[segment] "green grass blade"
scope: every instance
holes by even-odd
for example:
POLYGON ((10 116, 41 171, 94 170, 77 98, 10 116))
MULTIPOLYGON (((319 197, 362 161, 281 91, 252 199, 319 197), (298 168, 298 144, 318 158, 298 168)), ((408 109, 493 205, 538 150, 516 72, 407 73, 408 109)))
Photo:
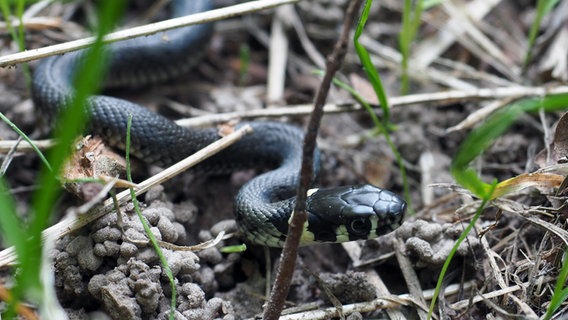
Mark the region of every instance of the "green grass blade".
POLYGON ((380 121, 373 109, 369 104, 356 90, 345 83, 334 78, 332 82, 347 91, 363 106, 370 116, 378 132, 383 134, 387 143, 394 155, 397 163, 401 171, 402 180, 403 180, 404 197, 407 204, 407 212, 410 214, 414 214, 407 177, 402 157, 398 151, 395 144, 393 143, 389 133, 394 125, 390 123, 384 123, 380 121))
POLYGON ((29 143, 32 148, 36 153, 40 159, 44 164, 49 171, 53 172, 53 169, 44 155, 41 151, 24 132, 20 130, 17 126, 2 113, 0 111, 0 119, 10 126, 12 130, 13 130, 20 135, 23 139, 29 143))
MULTIPOLYGON (((487 205, 489 201, 490 197, 486 197, 488 198, 484 198, 476 213, 464 231, 460 235, 449 254, 444 264, 440 273, 432 300, 429 309, 427 318, 428 320, 432 318, 432 316, 436 302, 443 284, 443 279, 449 268, 452 260, 460 245, 466 238, 474 226, 484 209, 487 205)), ((497 185, 494 183, 488 191, 488 194, 491 195, 497 185)))
MULTIPOLYGON (((25 51, 25 32, 23 20, 23 16, 26 0, 15 0, 11 1, 1 0, 0 3, 0 9, 4 18, 8 30, 11 36, 13 41, 18 45, 18 49, 22 52, 25 51), (15 15, 19 21, 18 29, 16 30, 13 26, 11 22, 11 18, 12 14, 11 5, 15 5, 15 15)), ((29 86, 31 82, 31 74, 28 63, 22 64, 27 85, 29 86)))
POLYGON ((542 19, 545 16, 549 13, 558 2, 558 0, 538 0, 537 3, 536 15, 529 32, 528 41, 528 45, 527 50, 523 64, 523 67, 526 68, 532 57, 532 52, 538 33, 542 19))
MULTIPOLYGON (((172 296, 170 302, 170 307, 169 320, 175 320, 175 314, 177 298, 176 299, 177 293, 175 279, 166 259, 161 249, 155 236, 152 232, 146 220, 143 216, 139 206, 134 188, 130 188, 131 199, 138 217, 155 251, 159 258, 165 273, 169 280, 172 292, 172 296)), ((130 136, 132 120, 131 114, 128 118, 126 137, 126 156, 125 154, 126 162, 126 170, 127 180, 131 183, 133 183, 131 172, 130 151, 131 136, 130 136)))
POLYGON ((381 108, 383 112, 383 118, 380 122, 374 111, 366 101, 352 88, 340 82, 333 80, 336 84, 349 91, 357 101, 361 103, 370 115, 375 124, 377 130, 383 134, 395 157, 403 180, 404 197, 408 205, 407 210, 412 215, 413 210, 405 167, 401 156, 391 139, 388 131, 395 126, 390 123, 390 107, 388 102, 387 95, 382 83, 380 76, 372 63, 368 52, 364 46, 358 41, 363 32, 370 10, 372 4, 372 0, 367 0, 365 4, 363 11, 356 27, 354 38, 354 46, 366 74, 380 103, 381 108))
POLYGON ((0 215, 0 229, 3 237, 7 244, 15 246, 16 254, 21 255, 26 251, 22 250, 25 246, 27 239, 25 232, 25 229, 17 213, 14 200, 10 195, 8 188, 5 183, 4 179, 0 179, 0 208, 2 208, 2 212, 0 215))
POLYGON ((40 299, 42 287, 39 276, 42 250, 41 251, 42 239, 41 234, 49 222, 54 203, 59 191, 59 182, 55 174, 60 171, 70 150, 69 146, 73 143, 75 138, 85 127, 88 120, 84 108, 88 96, 96 91, 104 73, 104 54, 103 45, 101 41, 104 34, 108 33, 118 20, 124 6, 125 1, 105 1, 100 3, 99 20, 99 28, 96 35, 96 43, 85 53, 84 62, 79 66, 75 83, 75 95, 60 117, 55 129, 55 136, 59 142, 49 153, 48 158, 53 168, 53 172, 49 170, 43 170, 40 175, 40 181, 38 190, 34 195, 30 223, 26 230, 27 242, 24 248, 18 251, 23 253, 19 255, 20 271, 16 276, 17 284, 14 290, 14 301, 18 301, 24 291, 34 299, 40 299))
POLYGON ((370 81, 376 95, 380 103, 381 108, 383 112, 383 122, 387 124, 390 120, 390 107, 388 102, 387 95, 379 75, 372 62, 369 54, 365 47, 359 42, 359 39, 364 30, 368 17, 372 3, 372 0, 367 0, 365 4, 364 8, 356 28, 354 38, 354 46, 363 67, 363 69, 370 81))
POLYGON ((555 311, 567 300, 568 296, 568 288, 564 288, 568 274, 568 249, 565 249, 563 263, 562 268, 556 282, 553 294, 545 315, 542 320, 547 320, 551 319, 555 311))
POLYGON ((404 3, 402 19, 402 29, 399 35, 399 46, 402 57, 401 68, 402 66, 401 94, 405 94, 408 92, 409 86, 408 67, 410 55, 410 47, 417 33, 421 21, 421 17, 423 10, 423 0, 404 0, 404 3), (413 7, 413 2, 415 3, 413 7))
POLYGON ((246 44, 242 44, 239 48, 239 60, 240 64, 239 71, 239 79, 238 81, 240 86, 245 86, 250 76, 249 72, 251 56, 250 58, 250 47, 246 44))
POLYGON ((471 191, 472 193, 481 198, 485 197, 490 187, 487 183, 484 183, 473 169, 469 168, 469 164, 491 145, 495 139, 501 136, 516 119, 518 117, 520 109, 514 106, 496 115, 491 118, 481 126, 471 132, 460 146, 456 155, 453 159, 451 170, 453 176, 457 183, 471 191))

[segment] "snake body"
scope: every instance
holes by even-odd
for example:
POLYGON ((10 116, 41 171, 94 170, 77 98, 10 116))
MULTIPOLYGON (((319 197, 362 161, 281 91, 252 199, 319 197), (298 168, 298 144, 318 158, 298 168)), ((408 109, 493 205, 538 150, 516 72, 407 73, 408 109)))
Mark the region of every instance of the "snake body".
MULTIPOLYGON (((281 247, 286 238, 288 223, 293 211, 301 158, 301 147, 304 133, 298 128, 284 123, 256 121, 248 123, 253 129, 253 133, 200 165, 198 169, 205 171, 225 171, 250 167, 269 167, 274 169, 256 177, 242 187, 235 198, 234 209, 240 232, 252 243, 275 247, 281 247)), ((150 164, 168 166, 192 154, 220 137, 216 129, 191 129, 180 127, 168 119, 132 102, 104 95, 89 97, 86 109, 90 117, 89 132, 102 137, 111 145, 122 149, 128 117, 132 114, 131 139, 131 154, 150 164)), ((354 186, 312 190, 307 202, 308 216, 301 244, 306 245, 321 242, 340 242, 361 239, 369 239, 391 231, 400 226, 406 206, 403 200, 390 191, 369 185, 354 186)), ((212 24, 203 24, 183 28, 152 36, 133 39, 109 45, 110 58, 108 75, 105 88, 124 86, 142 86, 168 79, 188 71, 199 61, 212 34, 212 24)), ((44 59, 35 70, 32 85, 32 96, 36 106, 47 118, 52 120, 65 109, 66 103, 73 94, 73 76, 82 60, 83 51, 44 59)), ((211 0, 173 1, 173 12, 178 16, 207 10, 212 7, 211 0)), ((319 168, 319 154, 316 150, 314 168, 319 168)))

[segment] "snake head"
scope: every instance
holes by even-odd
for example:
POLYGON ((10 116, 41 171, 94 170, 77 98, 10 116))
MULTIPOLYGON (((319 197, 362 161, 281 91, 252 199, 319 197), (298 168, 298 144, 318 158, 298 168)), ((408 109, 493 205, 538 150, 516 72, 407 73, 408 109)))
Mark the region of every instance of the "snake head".
POLYGON ((406 202, 392 192, 367 184, 368 185, 349 186, 321 189, 317 189, 310 194, 307 201, 308 222, 303 239, 303 244, 308 244, 312 242, 343 242, 364 239, 371 239, 393 231, 401 225, 406 208, 406 202))

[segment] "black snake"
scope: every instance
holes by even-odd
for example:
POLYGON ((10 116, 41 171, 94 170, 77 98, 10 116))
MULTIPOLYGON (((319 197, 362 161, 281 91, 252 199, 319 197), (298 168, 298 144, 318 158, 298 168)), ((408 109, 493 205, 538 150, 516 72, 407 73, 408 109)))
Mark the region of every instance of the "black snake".
MULTIPOLYGON (((225 171, 248 167, 269 167, 275 169, 258 176, 243 186, 235 198, 234 209, 240 230, 250 242, 268 246, 282 246, 287 234, 289 219, 293 211, 301 158, 301 147, 304 133, 298 128, 284 123, 255 121, 249 123, 253 129, 253 133, 201 165, 202 169, 212 171, 221 168, 225 171)), ((131 141, 131 151, 133 155, 148 163, 167 167, 220 138, 216 129, 191 129, 180 127, 173 122, 134 103, 109 96, 97 95, 89 98, 86 110, 90 116, 90 132, 103 138, 110 144, 122 149, 128 116, 132 114, 131 141)), ((309 214, 302 239, 302 245, 320 242, 339 242, 373 238, 391 231, 400 226, 406 207, 405 202, 392 192, 369 185, 313 189, 306 202, 309 214)), ((211 24, 202 24, 170 31, 152 36, 133 39, 109 45, 110 59, 105 88, 124 86, 142 86, 168 79, 189 71, 199 60, 205 50, 213 30, 211 24)), ((66 102, 73 93, 72 80, 84 53, 81 51, 44 59, 33 73, 33 99, 39 111, 52 119, 65 108, 66 102)), ((211 9, 211 0, 173 1, 172 12, 177 16, 211 9)), ((316 150, 314 167, 319 168, 319 154, 316 150)))

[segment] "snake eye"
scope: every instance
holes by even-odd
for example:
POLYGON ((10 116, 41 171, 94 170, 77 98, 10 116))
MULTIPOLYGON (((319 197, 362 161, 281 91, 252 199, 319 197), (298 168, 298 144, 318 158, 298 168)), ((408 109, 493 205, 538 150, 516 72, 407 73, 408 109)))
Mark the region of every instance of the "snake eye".
POLYGON ((348 231, 350 235, 362 237, 366 238, 369 234, 371 228, 371 224, 370 220, 366 218, 361 217, 359 218, 355 218, 348 223, 347 226, 348 231))

